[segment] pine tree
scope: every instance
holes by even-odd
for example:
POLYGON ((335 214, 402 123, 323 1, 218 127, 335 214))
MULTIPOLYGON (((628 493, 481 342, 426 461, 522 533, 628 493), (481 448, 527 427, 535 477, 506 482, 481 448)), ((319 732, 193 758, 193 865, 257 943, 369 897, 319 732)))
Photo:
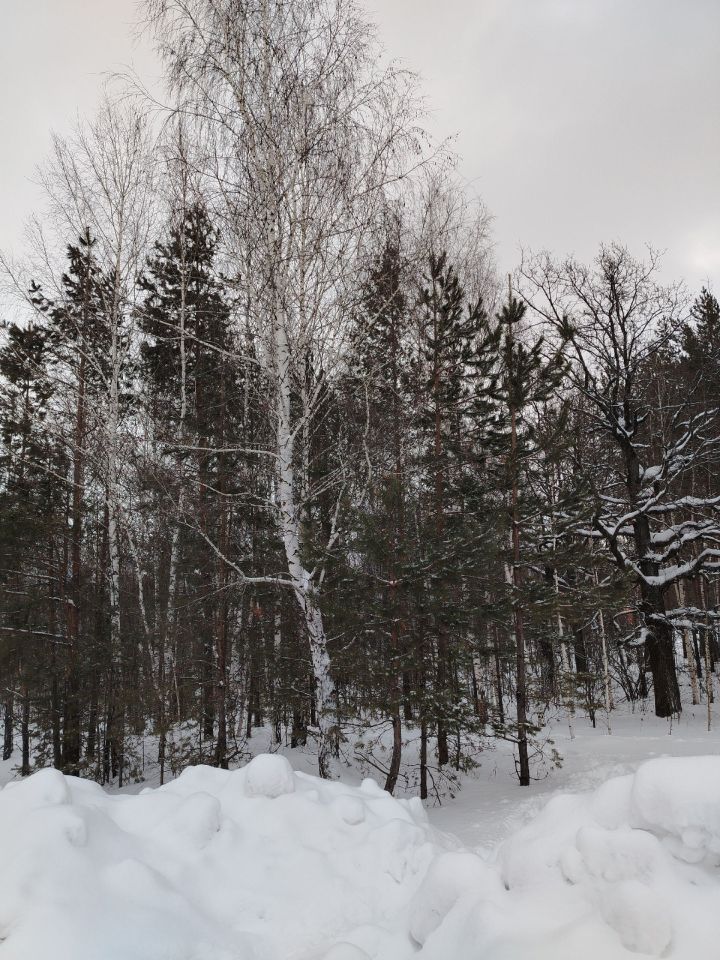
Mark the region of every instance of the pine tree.
POLYGON ((682 345, 691 365, 696 371, 702 369, 709 363, 716 365, 720 362, 720 305, 717 298, 704 286, 691 309, 691 314, 694 324, 687 323, 683 326, 682 335, 682 345))
MULTIPOLYGON (((164 450, 154 486, 160 497, 159 508, 170 518, 170 533, 161 550, 167 560, 162 569, 159 652, 163 688, 168 682, 170 633, 177 617, 179 582, 187 584, 187 600, 201 610, 207 627, 199 632, 186 623, 188 645, 181 648, 182 663, 175 666, 186 676, 194 674, 191 663, 200 662, 201 736, 214 745, 214 763, 227 767, 228 747, 227 689, 228 685, 231 602, 229 568, 210 545, 214 542, 225 557, 230 555, 231 517, 228 499, 238 481, 237 459, 226 451, 228 438, 242 431, 241 383, 229 357, 231 339, 228 302, 215 264, 217 237, 203 204, 195 203, 171 227, 166 241, 157 243, 141 285, 146 293, 141 325, 146 337, 142 351, 144 377, 150 385, 150 410, 164 450), (193 652, 197 632, 202 648, 193 652)), ((161 766, 165 761, 166 710, 163 697, 159 712, 161 766)))
MULTIPOLYGON (((89 698, 83 684, 90 678, 94 686, 105 663, 103 649, 106 645, 101 621, 96 621, 94 643, 90 642, 92 627, 83 621, 88 612, 89 590, 86 586, 83 547, 86 529, 89 442, 102 416, 99 400, 107 383, 110 334, 106 320, 106 307, 113 279, 103 275, 95 258, 93 237, 86 231, 67 250, 68 270, 61 276, 60 293, 56 299, 47 299, 38 284, 31 288, 31 297, 39 316, 43 317, 54 379, 64 384, 58 416, 67 418, 67 444, 69 460, 68 491, 60 567, 59 594, 63 601, 66 639, 62 731, 61 766, 66 772, 79 774, 82 757, 83 702, 89 698)), ((91 734, 89 744, 95 741, 91 734)))
POLYGON ((63 454, 47 433, 47 420, 54 387, 48 374, 48 331, 33 322, 27 326, 11 324, 6 327, 6 341, 0 352, 0 375, 5 382, 0 409, 2 486, 0 496, 0 583, 4 584, 2 609, 3 621, 0 636, 0 662, 6 681, 4 699, 3 759, 10 759, 13 751, 16 700, 20 699, 22 744, 21 774, 30 773, 30 737, 29 728, 31 700, 41 708, 46 695, 51 692, 53 711, 40 711, 53 736, 55 766, 60 765, 57 661, 56 652, 61 636, 42 629, 42 612, 53 603, 55 576, 48 547, 54 535, 53 516, 63 502, 64 492, 58 478, 64 471, 63 454))
POLYGON ((420 556, 424 570, 426 641, 434 640, 434 648, 426 647, 426 664, 432 660, 435 670, 423 716, 424 722, 433 717, 437 734, 438 763, 441 767, 449 762, 448 728, 457 730, 474 722, 455 678, 466 668, 468 623, 462 605, 463 574, 477 561, 477 544, 482 541, 486 526, 481 493, 477 485, 477 451, 487 442, 491 403, 493 368, 497 363, 497 334, 490 328, 482 301, 468 302, 458 275, 444 254, 429 256, 428 268, 417 302, 417 344, 413 375, 416 407, 417 449, 425 493, 420 556))
POLYGON ((364 556, 364 573, 361 594, 372 597, 371 604, 359 613, 379 642, 371 651, 376 663, 377 702, 392 724, 393 745, 384 788, 393 793, 399 776, 402 754, 402 718, 411 718, 411 674, 416 665, 408 599, 409 546, 406 522, 408 467, 407 435, 409 410, 405 381, 408 370, 409 317, 404 266, 398 244, 390 239, 368 274, 351 341, 351 400, 345 411, 354 417, 359 457, 365 457, 370 472, 365 498, 357 510, 358 538, 356 546, 364 556))
POLYGON ((549 399, 558 388, 563 372, 563 360, 560 352, 552 351, 548 360, 544 356, 546 345, 542 337, 521 336, 522 324, 528 306, 511 293, 497 318, 502 331, 501 356, 501 375, 498 394, 507 412, 509 423, 509 442, 506 455, 507 471, 508 510, 511 546, 508 559, 507 578, 512 596, 512 613, 516 659, 516 716, 519 763, 518 769, 520 785, 527 786, 530 781, 528 735, 534 729, 529 722, 529 710, 527 676, 527 646, 523 608, 523 564, 528 559, 523 548, 523 534, 526 521, 521 492, 523 471, 533 451, 533 406, 549 399))

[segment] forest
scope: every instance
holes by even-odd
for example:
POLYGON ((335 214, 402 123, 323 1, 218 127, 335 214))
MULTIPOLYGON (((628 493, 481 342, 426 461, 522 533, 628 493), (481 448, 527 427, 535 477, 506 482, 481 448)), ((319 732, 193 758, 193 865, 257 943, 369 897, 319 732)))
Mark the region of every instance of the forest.
POLYGON ((1 256, 4 313, 0 346, 0 708, 3 755, 24 776, 43 766, 120 787, 156 770, 161 784, 192 764, 237 767, 264 730, 273 747, 313 751, 321 777, 334 777, 344 762, 364 765, 386 788, 438 798, 451 791, 495 738, 512 743, 519 785, 528 785, 550 750, 542 731, 551 716, 581 717, 611 733, 615 710, 643 709, 669 721, 693 704, 711 710, 720 653, 720 416, 720 306, 711 289, 667 282, 657 250, 637 255, 616 241, 601 245, 592 263, 527 249, 507 276, 494 259, 491 214, 456 173, 452 153, 426 135, 417 80, 384 56, 366 19, 350 3, 317 1, 147 0, 145 29, 154 37, 166 74, 162 104, 130 76, 116 78, 96 116, 54 142, 41 176, 46 203, 29 224, 27 253, 1 256))

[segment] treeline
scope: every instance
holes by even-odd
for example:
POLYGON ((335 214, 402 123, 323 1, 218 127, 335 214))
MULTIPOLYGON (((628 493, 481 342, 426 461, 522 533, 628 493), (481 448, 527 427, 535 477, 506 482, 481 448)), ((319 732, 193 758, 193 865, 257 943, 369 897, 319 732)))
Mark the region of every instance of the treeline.
POLYGON ((370 29, 349 3, 151 2, 146 7, 165 62, 175 109, 160 123, 132 98, 110 102, 71 139, 57 138, 44 177, 49 206, 37 221, 33 256, 5 268, 23 302, 0 347, 2 462, 0 498, 0 660, 6 761, 16 754, 22 774, 43 763, 106 783, 141 776, 145 763, 159 764, 161 780, 190 762, 233 763, 262 726, 275 744, 312 745, 324 776, 337 756, 355 755, 382 773, 391 792, 401 777, 425 796, 472 764, 484 737, 499 736, 516 743, 519 782, 528 784, 543 720, 556 707, 610 726, 615 702, 650 699, 662 718, 711 696, 717 644, 720 488, 717 483, 720 307, 707 289, 691 303, 681 288, 660 285, 654 254, 643 264, 618 245, 603 247, 592 266, 537 255, 520 264, 507 289, 495 279, 485 217, 425 146, 411 78, 379 64, 370 29))

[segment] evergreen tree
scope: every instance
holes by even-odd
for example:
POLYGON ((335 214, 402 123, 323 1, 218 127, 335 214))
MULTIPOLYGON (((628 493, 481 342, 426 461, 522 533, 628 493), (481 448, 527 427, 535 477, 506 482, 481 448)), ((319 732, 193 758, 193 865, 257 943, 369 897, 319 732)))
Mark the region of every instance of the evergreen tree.
POLYGON ((717 298, 704 286, 691 309, 691 316, 694 322, 684 324, 682 332, 682 345, 691 365, 696 371, 705 368, 709 362, 716 366, 720 361, 720 305, 717 298))
POLYGON ((512 616, 516 657, 516 716, 519 763, 518 769, 520 785, 529 786, 530 778, 528 736, 535 729, 529 721, 527 678, 527 647, 523 609, 523 568, 530 558, 525 548, 524 537, 528 514, 533 514, 533 504, 522 497, 523 474, 535 449, 534 408, 552 397, 561 382, 564 366, 561 352, 552 350, 549 358, 545 358, 546 344, 543 337, 533 338, 521 330, 528 306, 511 293, 497 317, 502 333, 501 350, 501 373, 498 394, 507 412, 509 423, 509 433, 506 459, 510 548, 508 552, 508 583, 512 597, 512 616))
POLYGON ((412 673, 417 667, 410 618, 408 579, 411 560, 406 513, 409 468, 407 442, 409 407, 406 386, 409 357, 409 317, 404 266, 398 244, 390 240, 368 274, 352 337, 350 364, 352 372, 348 385, 351 392, 345 414, 353 411, 359 458, 366 458, 369 474, 365 499, 358 506, 356 518, 358 536, 355 545, 364 558, 361 594, 373 600, 361 610, 366 629, 358 641, 365 647, 375 638, 372 648, 366 652, 375 660, 372 682, 374 698, 389 717, 393 732, 393 747, 384 785, 389 792, 394 791, 400 770, 402 751, 402 717, 412 718, 412 673))
MULTIPOLYGON (((220 766, 227 766, 228 748, 227 699, 232 601, 229 567, 212 547, 215 543, 223 556, 230 557, 233 516, 229 502, 242 477, 237 456, 227 451, 229 437, 247 436, 242 421, 242 382, 230 357, 231 337, 229 305, 215 263, 217 235, 202 204, 195 203, 172 224, 166 241, 157 243, 141 285, 145 292, 141 325, 146 336, 142 349, 143 374, 149 386, 149 407, 161 444, 154 484, 160 510, 169 518, 169 526, 158 529, 159 555, 165 558, 158 575, 161 582, 159 620, 161 683, 166 688, 172 630, 182 630, 183 636, 174 637, 175 670, 199 684, 203 739, 213 748, 212 759, 220 766), (184 603, 190 603, 208 626, 199 632, 189 620, 182 629, 177 622, 180 583, 184 584, 184 603), (194 664, 201 664, 200 677, 196 676, 194 664)), ((163 695, 160 711, 161 765, 165 760, 166 709, 163 695)), ((186 694, 192 701, 195 692, 191 687, 186 694)))
MULTIPOLYGON (((66 514, 63 524, 63 540, 58 549, 60 576, 57 590, 62 603, 66 641, 64 661, 65 675, 63 699, 61 766, 66 772, 79 773, 82 759, 84 707, 87 702, 94 703, 98 695, 98 677, 108 678, 107 642, 102 615, 91 618, 89 603, 92 593, 97 603, 97 586, 86 583, 86 566, 83 556, 83 545, 87 530, 88 504, 86 500, 88 485, 97 482, 101 472, 98 459, 90 473, 89 450, 103 417, 103 408, 100 398, 107 386, 110 336, 106 309, 113 281, 102 273, 94 255, 95 241, 86 230, 67 250, 68 268, 61 278, 59 297, 49 300, 38 285, 32 285, 31 296, 39 315, 45 317, 45 332, 54 380, 63 384, 58 417, 67 418, 67 433, 61 428, 66 446, 68 462, 66 514)), ((87 745, 94 749, 94 731, 88 731, 87 745)), ((95 757, 88 755, 87 762, 92 762, 95 757)))
POLYGON ((57 533, 52 524, 66 494, 59 479, 66 469, 63 454, 48 434, 49 405, 54 391, 49 372, 48 332, 33 322, 27 326, 6 325, 6 341, 0 352, 0 373, 6 384, 0 403, 0 426, 2 433, 0 508, 0 582, 3 587, 2 613, 4 622, 0 634, 0 667, 6 679, 4 697, 3 759, 10 759, 13 751, 16 704, 20 701, 22 745, 21 773, 30 773, 30 707, 32 702, 53 737, 55 766, 60 766, 59 737, 57 650, 63 637, 55 631, 43 630, 42 613, 53 606, 56 581, 52 545, 57 533), (44 708, 48 694, 52 695, 52 712, 44 708))
POLYGON ((432 661, 434 669, 423 712, 423 723, 432 717, 436 727, 438 762, 441 767, 449 762, 448 730, 472 726, 472 711, 455 678, 468 668, 468 624, 461 598, 465 577, 477 562, 478 545, 484 541, 488 519, 477 472, 479 450, 489 441, 488 423, 492 416, 492 386, 497 359, 498 335, 491 328, 481 300, 469 303, 457 273, 444 254, 430 254, 427 272, 417 301, 417 344, 412 377, 415 396, 417 450, 424 493, 420 539, 420 559, 423 570, 425 659, 424 671, 432 661))

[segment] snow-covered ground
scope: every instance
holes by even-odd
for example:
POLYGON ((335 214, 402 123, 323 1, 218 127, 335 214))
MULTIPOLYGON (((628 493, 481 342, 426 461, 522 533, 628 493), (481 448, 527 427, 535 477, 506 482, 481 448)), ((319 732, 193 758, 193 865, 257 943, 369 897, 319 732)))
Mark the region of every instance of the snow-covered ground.
POLYGON ((598 787, 611 777, 634 772, 642 761, 654 758, 695 756, 713 754, 720 755, 720 718, 713 716, 713 729, 708 733, 706 707, 702 705, 697 707, 687 706, 680 719, 662 720, 639 708, 637 712, 619 711, 612 713, 612 735, 608 735, 603 713, 598 713, 596 729, 584 716, 577 717, 572 725, 575 738, 571 738, 567 718, 551 718, 542 736, 549 738, 562 759, 560 768, 554 767, 549 759, 535 770, 537 778, 528 788, 520 788, 515 778, 511 753, 507 744, 501 743, 482 754, 481 765, 474 775, 464 779, 462 788, 454 800, 429 808, 430 821, 439 829, 454 833, 469 847, 490 849, 524 823, 558 792, 578 792, 598 787))
MULTIPOLYGON (((650 956, 682 960, 713 960, 720 953, 720 737, 707 731, 702 707, 671 725, 647 715, 614 716, 612 736, 578 718, 573 741, 563 720, 552 723, 551 734, 564 762, 524 790, 512 778, 512 756, 504 744, 482 754, 482 765, 454 800, 424 810, 418 799, 392 799, 374 783, 327 782, 294 770, 284 755, 260 755, 243 768, 229 772, 195 766, 162 788, 117 794, 47 769, 0 791, 0 960, 411 960, 617 960, 650 956)), ((309 755, 291 752, 298 765, 309 766, 309 755)))

